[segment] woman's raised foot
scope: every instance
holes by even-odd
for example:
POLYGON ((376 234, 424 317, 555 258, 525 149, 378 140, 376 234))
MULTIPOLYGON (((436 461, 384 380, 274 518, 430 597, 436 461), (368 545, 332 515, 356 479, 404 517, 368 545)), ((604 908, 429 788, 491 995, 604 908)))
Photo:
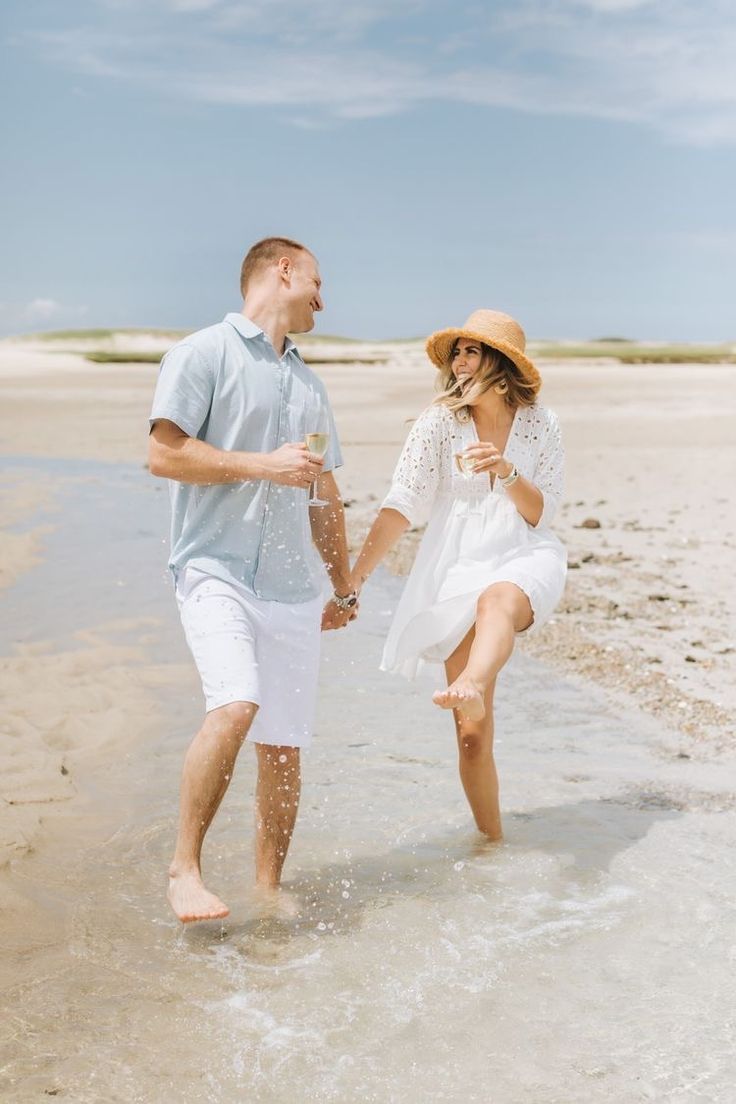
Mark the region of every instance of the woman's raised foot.
POLYGON ((470 679, 462 675, 444 690, 435 691, 432 701, 441 708, 456 710, 464 717, 472 721, 482 720, 485 715, 485 704, 482 689, 470 679))

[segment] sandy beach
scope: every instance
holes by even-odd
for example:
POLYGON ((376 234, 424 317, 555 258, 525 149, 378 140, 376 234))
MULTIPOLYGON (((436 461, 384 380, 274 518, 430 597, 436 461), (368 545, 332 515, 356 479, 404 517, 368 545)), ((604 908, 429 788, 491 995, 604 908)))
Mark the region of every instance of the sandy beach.
MULTIPOLYGON (((180 758, 201 711, 199 687, 181 636, 166 576, 167 488, 145 471, 148 409, 156 374, 155 364, 89 363, 82 342, 0 341, 0 493, 3 727, 0 748, 0 934, 7 1005, 0 1050, 0 1085, 7 1100, 142 1101, 490 1101, 498 1104, 730 1100, 733 1066, 730 901, 735 890, 736 600, 731 582, 736 544, 736 366, 729 364, 627 365, 582 359, 543 362, 543 401, 559 414, 567 450, 567 494, 556 529, 569 548, 567 593, 552 623, 520 644, 501 689, 499 753, 508 841, 496 850, 478 845, 458 789, 447 719, 430 707, 431 676, 411 686, 376 672, 381 641, 420 533, 412 531, 366 593, 360 621, 325 641, 319 734, 307 766, 301 819, 287 869, 290 884, 309 905, 296 924, 258 919, 248 898, 253 774, 248 749, 207 854, 214 875, 233 900, 232 924, 181 931, 167 913, 160 888, 173 829, 180 758)), ((307 349, 331 394, 346 462, 339 479, 356 550, 380 502, 410 421, 431 400, 433 376, 420 343, 345 345, 312 339, 307 349)), ((141 335, 135 347, 161 353, 171 338, 141 335)), ((116 335, 106 347, 132 350, 131 335, 116 335)))

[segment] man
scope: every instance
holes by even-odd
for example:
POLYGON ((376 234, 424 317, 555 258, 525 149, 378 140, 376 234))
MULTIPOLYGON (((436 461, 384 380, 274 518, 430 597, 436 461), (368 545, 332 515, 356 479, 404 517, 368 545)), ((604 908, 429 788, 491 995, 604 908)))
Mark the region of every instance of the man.
POLYGON ((319 268, 314 255, 298 241, 270 237, 251 247, 240 272, 244 309, 178 343, 164 357, 152 407, 149 461, 151 473, 171 480, 172 527, 170 560, 183 627, 201 677, 207 714, 187 753, 182 776, 178 838, 169 873, 168 899, 182 922, 226 917, 230 909, 203 885, 200 864, 203 839, 227 789, 240 747, 248 734, 256 746, 258 766, 256 801, 256 882, 265 892, 277 892, 296 817, 300 792, 300 749, 309 743, 316 696, 320 628, 339 629, 356 615, 356 599, 349 586, 349 567, 342 501, 332 471, 343 462, 324 385, 304 364, 288 333, 311 331, 315 312, 323 309, 319 268), (305 438, 325 416, 331 433, 324 460, 306 448, 305 438), (313 542, 326 566, 336 595, 322 611, 321 586, 313 542), (317 496, 328 504, 308 509, 307 490, 316 481, 317 496))

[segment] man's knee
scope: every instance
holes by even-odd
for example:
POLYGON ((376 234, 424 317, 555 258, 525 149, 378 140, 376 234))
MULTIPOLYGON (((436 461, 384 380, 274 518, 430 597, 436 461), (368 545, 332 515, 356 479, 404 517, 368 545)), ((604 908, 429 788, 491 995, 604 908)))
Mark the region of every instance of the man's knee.
POLYGON ((294 746, 257 743, 256 747, 258 756, 259 768, 263 770, 270 771, 281 774, 291 772, 299 768, 300 762, 300 748, 294 746))
POLYGON ((235 701, 224 705, 208 713, 208 721, 215 729, 237 739, 242 743, 247 735, 258 708, 254 703, 242 701, 235 701))

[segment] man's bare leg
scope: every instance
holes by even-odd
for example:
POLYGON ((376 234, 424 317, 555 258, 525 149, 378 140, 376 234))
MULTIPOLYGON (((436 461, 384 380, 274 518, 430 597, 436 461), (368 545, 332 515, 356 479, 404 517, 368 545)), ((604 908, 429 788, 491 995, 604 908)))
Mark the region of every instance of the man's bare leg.
POLYGON ((301 790, 300 751, 298 747, 256 744, 258 763, 258 775, 256 795, 256 884, 264 892, 272 892, 279 887, 284 863, 294 830, 301 790))
POLYGON ((235 702, 214 710, 206 715, 203 726, 192 742, 185 758, 181 784, 179 828, 175 853, 169 871, 168 899, 176 915, 184 922, 221 918, 229 914, 228 906, 204 887, 201 875, 201 850, 206 833, 228 787, 239 751, 257 711, 257 706, 248 702, 235 702))

